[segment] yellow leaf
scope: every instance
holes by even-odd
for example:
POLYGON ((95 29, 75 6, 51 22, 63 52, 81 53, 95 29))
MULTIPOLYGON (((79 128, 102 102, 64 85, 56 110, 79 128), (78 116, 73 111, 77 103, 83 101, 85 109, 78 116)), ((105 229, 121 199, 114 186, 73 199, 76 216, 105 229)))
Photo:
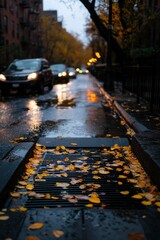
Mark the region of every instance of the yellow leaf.
POLYGON ((98 173, 103 174, 109 174, 110 172, 102 169, 98 171, 100 172, 98 173))
POLYGON ((45 199, 50 199, 51 197, 52 196, 48 193, 46 194, 45 195, 45 199))
POLYGON ((4 216, 0 216, 0 221, 5 221, 9 219, 9 216, 3 215, 4 216))
POLYGON ((70 164, 69 166, 69 170, 73 171, 74 169, 75 171, 75 168, 73 164, 70 164))
POLYGON ((91 195, 88 200, 93 203, 100 203, 101 202, 99 197, 97 193, 96 192, 92 192, 94 193, 91 193, 91 195))
POLYGON ((33 190, 34 189, 34 185, 30 184, 27 184, 26 187, 27 190, 33 190))
POLYGON ((118 185, 122 185, 124 184, 120 181, 118 181, 118 185))
POLYGON ((25 238, 25 240, 41 240, 36 236, 27 236, 29 237, 25 238))
POLYGON ((101 177, 96 175, 95 175, 94 174, 93 179, 101 179, 101 177))
POLYGON ((52 234, 57 238, 60 238, 63 234, 64 236, 64 232, 60 230, 55 230, 51 232, 53 233, 52 234))
POLYGON ((56 182, 56 186, 59 187, 65 188, 69 186, 70 184, 69 183, 61 182, 56 182))
POLYGON ((20 208, 19 206, 19 211, 22 211, 23 212, 27 211, 27 208, 21 206, 20 208))
POLYGON ((123 175, 119 175, 118 178, 122 179, 127 178, 127 177, 123 175))
POLYGON ((90 197, 88 200, 93 203, 100 203, 100 201, 101 203, 100 198, 96 197, 90 197))
POLYGON ((21 196, 20 193, 16 192, 12 192, 9 194, 13 197, 17 198, 21 196))
POLYGON ((23 186, 26 186, 28 184, 24 181, 18 181, 19 184, 23 186))
POLYGON ((158 207, 160 207, 160 202, 155 202, 155 205, 158 207))
POLYGON ((152 204, 151 201, 145 201, 145 200, 141 202, 143 205, 148 206, 152 204))
POLYGON ((30 230, 39 229, 43 228, 44 224, 40 222, 37 222, 32 224, 27 228, 30 230))
POLYGON ((71 143, 72 146, 77 146, 77 143, 71 143))
POLYGON ((65 146, 61 146, 61 149, 64 150, 66 149, 65 146))
POLYGON ((125 125, 126 124, 125 120, 121 120, 121 125, 125 125))
POLYGON ((129 193, 129 191, 121 191, 120 193, 123 195, 128 195, 129 193))
POLYGON ((143 196, 139 194, 136 194, 132 196, 132 198, 137 199, 142 199, 143 197, 143 196))
POLYGON ((84 206, 91 208, 93 207, 93 204, 89 204, 91 203, 87 204, 84 206))

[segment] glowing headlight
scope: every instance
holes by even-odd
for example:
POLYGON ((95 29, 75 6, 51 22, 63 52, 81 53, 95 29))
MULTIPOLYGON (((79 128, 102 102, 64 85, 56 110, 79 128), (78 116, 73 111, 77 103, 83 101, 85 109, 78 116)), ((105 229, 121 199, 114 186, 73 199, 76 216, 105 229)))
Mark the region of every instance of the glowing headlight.
POLYGON ((37 79, 38 75, 37 73, 32 73, 28 75, 27 79, 29 80, 33 80, 37 79))
POLYGON ((68 74, 65 72, 61 72, 63 73, 59 73, 58 76, 60 77, 64 77, 68 74))
POLYGON ((0 74, 0 81, 6 81, 6 77, 2 74, 0 74))
POLYGON ((66 72, 62 72, 62 76, 66 76, 68 74, 66 72))
POLYGON ((59 73, 58 76, 61 77, 62 75, 62 73, 59 73))

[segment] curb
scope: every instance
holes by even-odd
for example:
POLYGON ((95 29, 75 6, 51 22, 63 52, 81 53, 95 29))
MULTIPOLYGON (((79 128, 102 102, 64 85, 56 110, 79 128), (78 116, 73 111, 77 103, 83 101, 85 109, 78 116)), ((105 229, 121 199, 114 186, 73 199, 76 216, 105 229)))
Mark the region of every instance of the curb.
POLYGON ((0 166, 0 174, 1 178, 0 185, 0 206, 2 206, 7 198, 12 188, 12 187, 17 180, 19 176, 19 175, 24 167, 27 160, 31 155, 35 144, 31 142, 22 142, 24 143, 20 143, 12 149, 6 157, 1 161, 0 166))
POLYGON ((160 143, 160 132, 154 131, 150 131, 146 132, 140 133, 134 135, 131 141, 131 146, 138 159, 140 160, 140 162, 147 173, 151 178, 154 184, 157 185, 157 186, 160 191, 160 147, 159 149, 160 143))
POLYGON ((133 117, 125 111, 125 110, 117 101, 113 99, 111 95, 110 95, 97 83, 96 83, 101 92, 107 100, 108 101, 113 105, 114 105, 117 110, 125 120, 132 129, 137 133, 146 132, 144 131, 149 131, 149 129, 145 126, 139 122, 133 117))

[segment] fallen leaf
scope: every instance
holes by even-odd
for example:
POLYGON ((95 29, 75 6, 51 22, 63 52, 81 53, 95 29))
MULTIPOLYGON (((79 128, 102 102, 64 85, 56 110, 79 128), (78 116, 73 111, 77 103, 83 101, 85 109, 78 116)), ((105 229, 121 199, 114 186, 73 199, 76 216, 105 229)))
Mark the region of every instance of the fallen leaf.
POLYGON ((145 200, 141 202, 143 205, 148 206, 152 204, 151 201, 145 201, 145 200))
POLYGON ((85 206, 89 208, 92 208, 93 206, 94 205, 90 203, 85 205, 85 206))
POLYGON ((41 240, 36 236, 29 236, 24 240, 41 240))
POLYGON ((72 146, 77 146, 79 144, 75 143, 71 143, 72 146))
POLYGON ((143 196, 139 194, 136 194, 132 196, 132 198, 137 199, 142 199, 143 197, 143 196))
POLYGON ((69 186, 70 184, 69 183, 61 182, 56 182, 56 186, 59 187, 65 188, 69 186))
POLYGON ((160 207, 160 202, 155 202, 155 205, 158 207, 160 207))
POLYGON ((91 195, 88 200, 93 203, 100 203, 101 202, 99 197, 97 193, 96 192, 92 192, 94 193, 91 193, 91 195))
POLYGON ((64 232, 60 230, 55 230, 51 232, 53 233, 52 234, 57 238, 60 238, 63 234, 64 236, 64 232))
POLYGON ((4 216, 0 216, 0 221, 5 221, 9 219, 9 216, 3 215, 4 216))
POLYGON ((120 193, 123 195, 128 195, 129 193, 129 191, 121 191, 120 193))
POLYGON ((119 175, 118 178, 123 179, 128 178, 124 175, 119 175))
POLYGON ((128 236, 129 240, 144 240, 145 238, 144 239, 144 234, 142 233, 129 233, 128 236))
POLYGON ((10 192, 10 195, 13 197, 17 198, 21 196, 20 193, 16 192, 10 192))
POLYGON ((44 224, 40 222, 37 222, 32 224, 27 228, 30 230, 39 229, 43 228, 44 224))
POLYGON ((27 184, 26 187, 27 190, 33 190, 34 189, 34 185, 30 184, 27 184))
POLYGON ((22 207, 17 208, 19 209, 19 211, 23 212, 27 211, 27 208, 20 206, 22 207))

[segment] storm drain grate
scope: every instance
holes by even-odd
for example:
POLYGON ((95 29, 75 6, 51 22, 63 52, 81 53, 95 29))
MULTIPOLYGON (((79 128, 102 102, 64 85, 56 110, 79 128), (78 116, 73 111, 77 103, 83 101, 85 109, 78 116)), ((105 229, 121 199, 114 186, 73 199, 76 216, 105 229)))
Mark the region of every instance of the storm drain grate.
POLYGON ((111 155, 104 155, 99 152, 94 150, 92 153, 84 154, 84 151, 79 154, 55 155, 50 152, 46 153, 44 160, 38 170, 39 176, 47 173, 47 176, 42 178, 35 178, 34 191, 42 197, 29 197, 26 203, 26 208, 42 208, 47 207, 51 208, 60 207, 84 207, 91 203, 88 199, 94 191, 97 193, 101 203, 93 203, 93 207, 101 207, 113 209, 140 209, 144 208, 140 202, 140 200, 134 199, 131 197, 138 192, 137 191, 133 184, 126 180, 133 177, 131 173, 127 173, 126 178, 119 179, 120 175, 124 174, 124 169, 121 168, 125 165, 125 169, 128 169, 124 159, 119 159, 119 165, 113 167, 114 157, 111 155), (129 192, 129 194, 123 196, 122 192, 129 192))

